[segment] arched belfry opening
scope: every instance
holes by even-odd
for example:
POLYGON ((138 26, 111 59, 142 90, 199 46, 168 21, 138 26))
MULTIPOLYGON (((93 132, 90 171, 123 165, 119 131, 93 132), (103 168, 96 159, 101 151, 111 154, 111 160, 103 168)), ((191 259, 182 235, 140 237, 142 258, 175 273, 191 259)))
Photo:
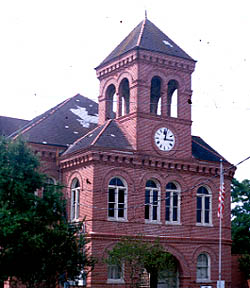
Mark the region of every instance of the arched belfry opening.
POLYGON ((150 99, 150 113, 158 115, 161 115, 161 78, 157 76, 154 76, 151 81, 150 99))
POLYGON ((121 82, 121 83, 119 87, 119 101, 120 109, 119 116, 122 116, 130 113, 130 93, 129 82, 127 78, 124 78, 121 82))
POLYGON ((106 103, 107 107, 106 114, 106 120, 111 119, 117 118, 116 117, 116 108, 117 104, 116 97, 116 90, 114 85, 112 84, 110 85, 109 85, 106 91, 106 103))
POLYGON ((172 79, 168 82, 167 93, 167 116, 174 117, 178 117, 178 91, 179 85, 177 81, 172 79))

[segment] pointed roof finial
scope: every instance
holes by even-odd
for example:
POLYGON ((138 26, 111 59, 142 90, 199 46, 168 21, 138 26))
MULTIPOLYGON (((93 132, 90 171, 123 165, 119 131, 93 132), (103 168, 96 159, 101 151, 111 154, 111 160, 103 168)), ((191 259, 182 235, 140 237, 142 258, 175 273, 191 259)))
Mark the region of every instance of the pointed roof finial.
POLYGON ((145 8, 145 19, 147 19, 147 10, 145 8))

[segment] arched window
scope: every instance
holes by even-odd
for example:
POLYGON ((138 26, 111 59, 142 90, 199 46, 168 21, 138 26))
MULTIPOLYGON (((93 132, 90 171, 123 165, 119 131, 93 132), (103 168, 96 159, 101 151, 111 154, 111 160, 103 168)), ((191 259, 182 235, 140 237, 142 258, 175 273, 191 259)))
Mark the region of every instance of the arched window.
POLYGON ((72 181, 71 188, 71 221, 73 221, 79 219, 79 215, 80 197, 80 184, 78 179, 76 178, 72 181))
POLYGON ((124 283, 124 278, 123 274, 124 274, 123 267, 118 264, 108 264, 108 283, 124 283))
POLYGON ((156 221, 160 221, 160 193, 159 184, 153 180, 149 180, 146 182, 145 193, 145 220, 149 222, 156 221))
POLYGON ((203 282, 202 281, 210 280, 210 257, 205 253, 203 253, 199 255, 197 259, 197 272, 196 270, 197 277, 197 281, 203 282))
POLYGON ((166 212, 165 219, 167 223, 179 223, 180 221, 180 190, 179 185, 176 184, 172 182, 169 182, 166 186, 166 191, 165 206, 166 212))
POLYGON ((151 81, 150 106, 150 113, 158 115, 161 115, 161 80, 158 76, 154 76, 151 81))
POLYGON ((119 117, 124 115, 129 114, 130 110, 130 97, 129 82, 127 78, 124 78, 121 83, 119 88, 119 92, 121 104, 121 109, 119 117))
POLYGON ((212 196, 210 192, 207 187, 203 186, 202 186, 198 188, 197 193, 197 199, 196 220, 198 224, 206 225, 211 224, 212 220, 211 213, 212 212, 211 205, 211 198, 212 196))
POLYGON ((110 180, 108 188, 108 217, 109 219, 118 220, 125 220, 127 217, 127 185, 125 181, 117 177, 115 177, 110 180))
POLYGON ((117 105, 116 96, 115 91, 116 93, 115 87, 112 83, 107 89, 106 93, 107 109, 106 120, 108 119, 112 119, 116 118, 116 109, 117 105))
POLYGON ((168 82, 167 97, 167 116, 176 117, 177 117, 178 101, 178 82, 175 80, 171 80, 168 82))

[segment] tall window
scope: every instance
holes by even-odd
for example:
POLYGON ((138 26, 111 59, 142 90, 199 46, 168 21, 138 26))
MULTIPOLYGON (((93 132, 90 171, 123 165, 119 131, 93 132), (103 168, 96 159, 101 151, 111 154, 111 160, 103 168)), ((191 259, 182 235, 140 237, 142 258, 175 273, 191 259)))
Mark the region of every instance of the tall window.
POLYGON ((119 117, 127 114, 129 114, 130 110, 130 95, 129 82, 127 78, 123 79, 120 85, 119 89, 119 93, 121 100, 120 106, 121 104, 120 111, 121 109, 119 117))
POLYGON ((71 220, 77 220, 79 218, 79 214, 80 198, 80 185, 79 180, 75 178, 72 182, 71 189, 71 220))
POLYGON ((168 82, 167 99, 167 116, 176 117, 177 117, 177 112, 178 99, 177 101, 178 95, 177 96, 178 86, 178 82, 175 80, 171 80, 168 82))
POLYGON ((108 283, 123 283, 124 281, 123 274, 123 270, 121 266, 119 265, 115 265, 116 264, 112 265, 108 265, 108 283))
POLYGON ((202 186, 198 188, 197 193, 197 209, 196 218, 197 223, 203 224, 204 225, 211 224, 212 220, 211 213, 211 194, 206 187, 202 186))
POLYGON ((165 218, 166 222, 171 223, 179 223, 180 221, 180 190, 175 183, 171 182, 169 182, 166 186, 166 190, 165 207, 166 211, 165 218))
POLYGON ((210 280, 210 259, 208 255, 204 253, 202 254, 200 254, 197 259, 197 280, 199 281, 203 281, 210 280))
POLYGON ((119 220, 123 220, 127 218, 127 206, 126 208, 127 202, 127 187, 126 182, 117 177, 115 177, 110 180, 108 188, 108 217, 111 219, 119 220))
POLYGON ((106 93, 106 97, 107 103, 106 101, 107 109, 106 119, 112 119, 116 118, 116 107, 117 109, 116 92, 115 87, 112 83, 107 89, 106 93))
POLYGON ((156 182, 152 180, 148 180, 146 183, 145 196, 145 220, 152 221, 160 221, 160 193, 159 186, 156 182))
POLYGON ((153 77, 151 81, 150 106, 150 113, 154 114, 161 115, 161 80, 159 77, 155 76, 156 77, 153 77))

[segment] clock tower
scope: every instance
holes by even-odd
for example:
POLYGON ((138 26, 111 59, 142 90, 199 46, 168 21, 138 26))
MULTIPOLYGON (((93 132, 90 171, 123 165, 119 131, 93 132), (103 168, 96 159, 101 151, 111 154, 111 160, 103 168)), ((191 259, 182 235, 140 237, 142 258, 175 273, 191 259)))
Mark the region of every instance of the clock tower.
POLYGON ((99 124, 103 124, 110 119, 115 119, 130 142, 133 148, 141 153, 162 156, 170 156, 175 158, 186 159, 191 158, 191 145, 192 141, 191 136, 191 98, 192 94, 191 85, 191 75, 195 67, 195 61, 167 36, 146 18, 111 52, 111 54, 96 68, 97 76, 100 81, 99 112, 99 124))

